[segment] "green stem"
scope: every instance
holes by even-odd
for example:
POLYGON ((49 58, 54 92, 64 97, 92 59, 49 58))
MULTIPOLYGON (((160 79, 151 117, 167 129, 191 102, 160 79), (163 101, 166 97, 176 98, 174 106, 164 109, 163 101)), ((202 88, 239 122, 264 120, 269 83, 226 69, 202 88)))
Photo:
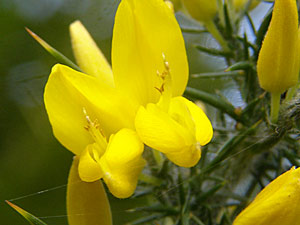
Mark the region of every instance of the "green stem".
POLYGON ((228 46, 226 41, 221 34, 212 20, 207 21, 205 24, 204 24, 207 29, 212 36, 216 39, 223 49, 223 50, 227 52, 227 51, 231 51, 230 50, 228 46))
POLYGON ((155 186, 159 186, 161 185, 163 181, 160 179, 143 173, 142 172, 139 176, 139 180, 140 180, 146 183, 151 184, 155 186))
POLYGON ((158 166, 161 168, 161 167, 163 163, 163 158, 160 152, 156 150, 152 149, 154 150, 152 150, 154 158, 158 166))
POLYGON ((278 119, 280 105, 280 101, 281 95, 280 93, 271 93, 271 113, 270 118, 272 123, 277 123, 278 119))
POLYGON ((217 0, 218 9, 218 13, 220 21, 220 23, 223 27, 225 24, 224 14, 223 5, 223 1, 221 0, 217 0))
POLYGON ((287 95, 286 96, 285 101, 289 101, 292 100, 292 99, 295 94, 297 90, 300 86, 300 84, 298 84, 292 87, 287 91, 287 95))

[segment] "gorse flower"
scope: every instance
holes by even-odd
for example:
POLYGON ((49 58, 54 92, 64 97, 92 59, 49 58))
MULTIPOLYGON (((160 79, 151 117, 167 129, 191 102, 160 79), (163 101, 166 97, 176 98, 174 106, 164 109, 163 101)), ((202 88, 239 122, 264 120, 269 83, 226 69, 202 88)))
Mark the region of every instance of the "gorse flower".
POLYGON ((87 182, 92 182, 102 178, 113 195, 120 198, 129 197, 134 192, 139 175, 146 162, 142 157, 143 149, 143 142, 153 148, 164 153, 167 157, 177 165, 189 167, 195 165, 199 160, 201 155, 200 146, 208 143, 212 137, 212 126, 205 114, 194 104, 181 96, 186 86, 188 78, 188 66, 184 43, 179 26, 172 12, 162 0, 122 0, 116 13, 112 45, 112 68, 81 23, 77 21, 70 26, 71 39, 76 60, 83 73, 59 64, 54 66, 51 73, 45 89, 45 106, 56 138, 68 149, 79 156, 78 172, 81 179, 87 182))
POLYGON ((258 59, 257 65, 257 69, 260 86, 265 90, 272 93, 282 93, 291 87, 297 84, 298 80, 299 63, 298 36, 298 14, 296 2, 295 0, 276 0, 275 3, 271 22, 261 48, 258 59))
POLYGON ((271 21, 260 51, 259 54, 257 64, 257 71, 260 87, 271 93, 271 120, 273 123, 277 123, 280 103, 280 95, 289 88, 296 85, 298 81, 299 63, 299 54, 298 31, 298 13, 296 1, 292 0, 276 0, 274 7, 271 21))
POLYGON ((294 167, 280 176, 273 181, 259 193, 251 204, 243 211, 238 215, 233 224, 234 225, 299 225, 300 223, 299 219, 300 207, 299 203, 300 199, 300 168, 296 169, 294 167))
POLYGON ((188 167, 194 166, 199 160, 201 156, 201 150, 200 145, 205 145, 212 139, 212 130, 210 122, 200 108, 188 100, 182 97, 172 97, 171 88, 171 73, 169 67, 166 61, 165 70, 162 74, 159 74, 163 81, 162 86, 158 89, 161 93, 160 101, 156 104, 152 103, 147 104, 146 107, 141 106, 138 111, 136 116, 135 123, 136 129, 143 142, 149 146, 164 153, 172 161, 179 166, 188 167))

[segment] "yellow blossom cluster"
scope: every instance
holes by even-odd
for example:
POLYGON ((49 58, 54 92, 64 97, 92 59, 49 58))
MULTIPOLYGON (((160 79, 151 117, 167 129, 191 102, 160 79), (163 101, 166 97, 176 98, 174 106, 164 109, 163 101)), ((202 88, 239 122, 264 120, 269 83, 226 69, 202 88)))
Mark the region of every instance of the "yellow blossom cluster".
POLYGON ((142 156, 145 144, 165 154, 166 157, 179 166, 192 167, 198 162, 201 156, 201 146, 205 145, 211 140, 213 133, 211 123, 203 111, 192 102, 181 96, 186 86, 188 79, 188 64, 184 42, 180 28, 172 11, 162 0, 123 0, 120 4, 116 14, 113 34, 112 49, 112 67, 107 61, 83 25, 78 21, 71 24, 70 29, 73 50, 77 63, 83 72, 76 71, 66 66, 58 64, 54 66, 47 82, 44 97, 46 109, 56 138, 68 149, 79 157, 78 171, 81 179, 86 182, 93 182, 102 178, 112 194, 120 198, 125 198, 132 195, 136 187, 139 175, 145 165, 145 161, 142 156))

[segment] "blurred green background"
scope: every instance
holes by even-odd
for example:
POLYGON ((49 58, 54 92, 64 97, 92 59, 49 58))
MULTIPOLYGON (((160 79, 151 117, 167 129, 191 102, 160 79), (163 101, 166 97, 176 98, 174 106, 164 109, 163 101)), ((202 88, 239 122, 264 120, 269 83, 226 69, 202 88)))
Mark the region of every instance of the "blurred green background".
MULTIPOLYGON (((0 0, 0 133, 0 206, 1 224, 15 224, 24 225, 29 224, 3 201, 9 200, 44 220, 48 224, 63 225, 67 224, 65 208, 65 199, 67 178, 72 159, 72 153, 63 148, 53 136, 43 103, 43 89, 51 69, 56 62, 44 49, 35 42, 25 30, 24 27, 28 27, 57 49, 73 60, 68 30, 69 24, 78 19, 85 25, 109 61, 114 15, 120 0, 0 0)), ((197 73, 224 69, 225 65, 222 60, 198 52, 191 46, 195 43, 199 43, 208 47, 217 45, 208 34, 185 34, 190 66, 190 73, 197 73)), ((234 104, 242 104, 239 96, 230 82, 220 82, 216 80, 202 80, 190 79, 190 85, 213 93, 216 89, 225 90, 225 95, 235 97, 234 104)), ((136 216, 125 211, 139 204, 143 204, 143 200, 138 201, 126 200, 116 200, 111 197, 115 224, 123 224, 131 218, 136 216)), ((199 26, 178 14, 178 18, 184 26, 199 26)))

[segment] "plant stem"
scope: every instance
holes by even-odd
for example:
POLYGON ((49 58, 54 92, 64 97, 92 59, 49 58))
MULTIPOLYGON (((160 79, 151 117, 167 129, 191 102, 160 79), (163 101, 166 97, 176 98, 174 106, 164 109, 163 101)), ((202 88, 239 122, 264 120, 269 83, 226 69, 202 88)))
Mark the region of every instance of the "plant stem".
POLYGON ((212 20, 207 21, 205 24, 204 24, 207 29, 212 36, 216 39, 223 49, 224 51, 229 52, 230 50, 228 46, 226 41, 220 33, 216 26, 212 20))
POLYGON ((271 93, 271 113, 270 118, 272 123, 277 123, 278 119, 280 104, 281 94, 279 93, 271 93))
POLYGON ((288 88, 287 94, 285 100, 286 101, 290 101, 293 97, 295 94, 297 90, 300 86, 300 84, 298 84, 294 86, 289 89, 288 88))
POLYGON ((163 163, 163 158, 160 152, 156 150, 153 149, 153 152, 152 150, 154 158, 158 166, 161 168, 163 163))

